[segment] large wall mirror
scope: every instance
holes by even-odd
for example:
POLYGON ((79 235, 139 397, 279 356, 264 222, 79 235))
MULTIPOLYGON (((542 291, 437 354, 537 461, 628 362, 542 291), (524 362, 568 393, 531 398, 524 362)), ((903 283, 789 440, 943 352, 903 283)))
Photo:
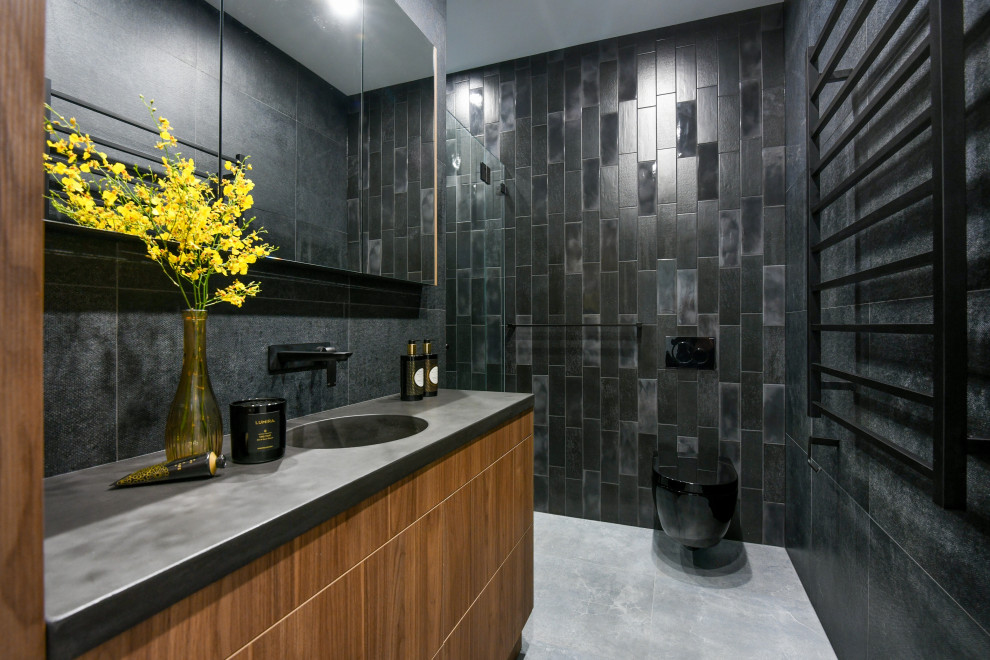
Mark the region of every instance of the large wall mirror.
POLYGON ((253 214, 278 249, 272 258, 427 283, 436 283, 435 58, 433 45, 393 0, 47 0, 46 73, 51 85, 51 105, 65 116, 75 116, 111 156, 128 164, 155 165, 153 123, 139 96, 154 98, 161 115, 171 120, 184 155, 194 157, 201 171, 217 171, 220 160, 248 156, 255 185, 253 214))

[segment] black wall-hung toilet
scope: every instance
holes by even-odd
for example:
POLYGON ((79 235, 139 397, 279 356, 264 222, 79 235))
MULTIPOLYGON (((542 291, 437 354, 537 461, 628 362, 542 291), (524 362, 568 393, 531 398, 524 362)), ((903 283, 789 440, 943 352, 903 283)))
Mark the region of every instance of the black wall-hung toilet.
POLYGON ((655 455, 653 466, 653 487, 656 509, 663 531, 674 540, 693 550, 715 546, 726 533, 735 511, 738 493, 738 476, 730 460, 720 456, 716 471, 692 470, 690 475, 675 467, 659 467, 659 457, 655 455))

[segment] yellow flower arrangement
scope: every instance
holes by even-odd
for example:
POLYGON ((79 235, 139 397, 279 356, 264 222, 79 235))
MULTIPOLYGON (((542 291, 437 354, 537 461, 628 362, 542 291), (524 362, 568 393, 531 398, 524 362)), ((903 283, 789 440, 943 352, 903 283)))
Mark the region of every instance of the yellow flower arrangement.
POLYGON ((164 152, 161 161, 165 171, 161 174, 109 161, 105 153, 98 151, 90 136, 79 129, 75 118, 66 119, 48 108, 56 119, 45 119, 45 128, 49 135, 48 146, 62 158, 44 154, 44 169, 61 187, 61 193, 49 196, 54 208, 81 225, 137 236, 145 242, 148 257, 158 263, 169 278, 179 289, 190 309, 203 310, 222 301, 240 307, 246 298, 259 294, 260 286, 257 282, 244 283, 237 279, 224 288, 209 290, 209 278, 214 274, 229 276, 245 275, 249 266, 274 251, 274 247, 261 241, 262 228, 250 229, 254 218, 244 219, 244 213, 251 208, 253 183, 244 173, 252 168, 249 163, 225 161, 226 176, 197 177, 194 161, 170 150, 178 144, 168 119, 158 116, 153 100, 145 103, 159 130, 159 140, 154 148, 164 152), (67 128, 68 137, 60 137, 55 127, 67 128))

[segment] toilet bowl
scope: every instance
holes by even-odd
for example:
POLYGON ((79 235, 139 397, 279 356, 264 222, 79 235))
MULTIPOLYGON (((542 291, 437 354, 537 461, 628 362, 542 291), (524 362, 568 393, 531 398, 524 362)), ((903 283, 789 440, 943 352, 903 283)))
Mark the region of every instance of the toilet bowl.
POLYGON ((725 535, 735 511, 738 493, 738 476, 730 460, 720 456, 716 471, 694 470, 689 479, 675 467, 659 467, 659 458, 655 455, 653 466, 653 486, 655 505, 662 529, 671 538, 692 550, 714 546, 725 535))

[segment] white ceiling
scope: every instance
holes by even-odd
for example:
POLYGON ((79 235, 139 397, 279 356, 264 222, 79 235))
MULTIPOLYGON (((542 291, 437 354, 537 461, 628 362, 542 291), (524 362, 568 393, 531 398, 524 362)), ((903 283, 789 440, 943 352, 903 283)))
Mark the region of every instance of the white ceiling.
POLYGON ((734 12, 775 3, 767 0, 447 0, 447 72, 454 72, 572 46, 734 12))
MULTIPOLYGON (((433 47, 422 33, 393 0, 236 0, 224 0, 224 11, 347 95, 397 84, 433 76, 433 47), (353 14, 342 14, 335 10, 338 3, 353 8, 353 14), (362 41, 362 4, 364 9, 364 37, 362 41), (362 80, 362 54, 364 59, 362 80)), ((220 0, 207 0, 211 5, 218 6, 220 0)))

